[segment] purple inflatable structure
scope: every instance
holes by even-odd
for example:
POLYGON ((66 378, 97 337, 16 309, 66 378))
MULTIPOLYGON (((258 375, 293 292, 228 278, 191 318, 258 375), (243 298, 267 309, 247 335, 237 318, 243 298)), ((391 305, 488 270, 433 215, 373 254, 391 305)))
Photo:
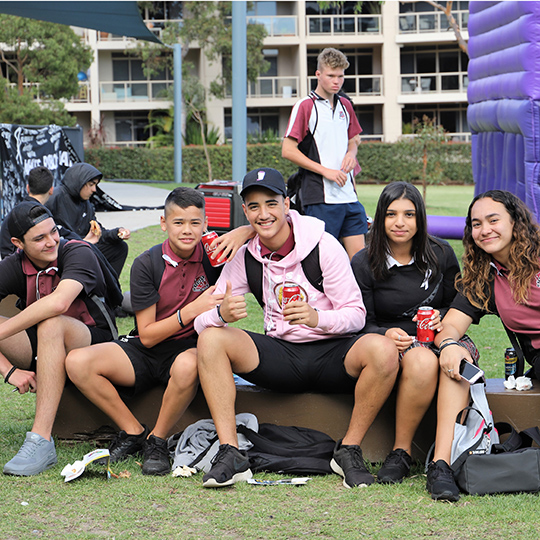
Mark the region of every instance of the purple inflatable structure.
POLYGON ((465 226, 466 217, 432 215, 428 215, 427 218, 428 233, 439 238, 452 239, 462 239, 465 226))
POLYGON ((476 195, 492 188, 511 191, 525 202, 539 220, 540 208, 540 2, 532 1, 470 1, 469 6, 469 50, 468 121, 472 136, 472 164, 476 195))

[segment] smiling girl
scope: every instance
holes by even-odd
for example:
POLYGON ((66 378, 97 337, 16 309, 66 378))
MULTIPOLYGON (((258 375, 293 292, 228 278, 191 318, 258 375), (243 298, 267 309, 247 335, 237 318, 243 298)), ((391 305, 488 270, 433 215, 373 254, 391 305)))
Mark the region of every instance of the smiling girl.
MULTIPOLYGON (((459 293, 443 321, 443 329, 435 339, 435 343, 443 349, 440 356, 441 375, 439 385, 439 398, 438 421, 434 459, 430 467, 447 470, 450 459, 455 417, 467 404, 470 385, 459 376, 459 365, 462 359, 471 360, 470 354, 456 342, 473 323, 477 324, 482 316, 488 313, 497 314, 508 328, 516 333, 528 363, 536 367, 536 378, 540 375, 540 362, 535 362, 540 346, 540 232, 530 212, 521 200, 507 191, 494 190, 478 195, 469 207, 463 241, 465 248, 461 278, 457 280, 459 293)), ((454 480, 448 476, 447 481, 454 480)))
MULTIPOLYGON (((367 311, 367 321, 363 332, 374 332, 385 335, 394 341, 400 353, 400 364, 401 372, 398 381, 396 408, 396 429, 394 446, 378 474, 378 481, 382 483, 397 483, 408 475, 411 464, 411 448, 414 435, 435 394, 439 376, 438 349, 431 343, 427 344, 416 341, 416 314, 419 307, 429 305, 435 310, 431 326, 436 332, 442 329, 440 318, 449 308, 456 294, 454 282, 459 266, 455 255, 448 242, 428 236, 425 206, 419 191, 412 184, 396 182, 386 186, 380 197, 369 238, 368 247, 356 254, 352 261, 353 272, 360 286, 367 311)), ((473 356, 478 354, 470 339, 465 337, 461 343, 471 349, 473 356)))

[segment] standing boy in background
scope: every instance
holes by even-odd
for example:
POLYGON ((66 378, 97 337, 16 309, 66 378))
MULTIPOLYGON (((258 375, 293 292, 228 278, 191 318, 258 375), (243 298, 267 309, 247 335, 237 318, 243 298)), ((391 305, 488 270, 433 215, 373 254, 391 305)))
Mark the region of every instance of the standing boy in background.
POLYGON ((356 117, 352 104, 349 99, 337 95, 344 83, 344 72, 349 66, 346 56, 336 49, 326 48, 318 55, 316 76, 318 81, 316 89, 294 106, 283 142, 282 156, 300 167, 302 204, 306 214, 325 221, 326 231, 342 241, 350 259, 364 247, 364 237, 367 232, 367 219, 364 207, 359 203, 355 188, 354 176, 361 171, 356 156, 362 130, 356 117))

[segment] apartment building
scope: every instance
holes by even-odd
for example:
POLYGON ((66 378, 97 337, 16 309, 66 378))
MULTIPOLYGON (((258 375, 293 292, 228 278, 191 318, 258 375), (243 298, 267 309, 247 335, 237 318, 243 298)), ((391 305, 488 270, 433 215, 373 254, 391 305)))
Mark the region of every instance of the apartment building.
MULTIPOLYGON (((340 7, 323 10, 316 1, 254 1, 245 22, 263 24, 267 31, 263 51, 270 67, 255 83, 248 84, 247 97, 248 133, 255 136, 269 130, 280 135, 284 134, 292 105, 316 86, 316 58, 321 49, 330 45, 346 53, 351 64, 346 73, 345 91, 352 100, 364 131, 362 137, 366 140, 392 142, 409 133, 414 118, 431 117, 457 140, 468 140, 467 109, 467 55, 460 50, 445 15, 425 2, 364 2, 361 15, 354 12, 355 2, 344 2, 340 7)), ((85 131, 87 140, 91 130, 111 146, 144 144, 153 131, 148 126, 149 113, 170 108, 166 89, 173 84, 172 73, 165 71, 150 79, 144 75, 140 59, 132 54, 137 45, 130 39, 91 30, 80 30, 83 38, 93 49, 95 59, 88 72, 88 79, 81 82, 80 94, 67 105, 85 131)), ((207 98, 207 117, 210 125, 218 129, 223 141, 231 136, 231 97, 223 99, 207 98)), ((182 2, 153 2, 157 9, 145 18, 146 25, 159 35, 166 21, 182 21, 182 2)), ((196 74, 206 87, 220 72, 220 63, 209 64, 201 49, 191 47, 186 59, 195 66, 196 74)), ((468 1, 456 1, 453 12, 467 41, 468 1)))

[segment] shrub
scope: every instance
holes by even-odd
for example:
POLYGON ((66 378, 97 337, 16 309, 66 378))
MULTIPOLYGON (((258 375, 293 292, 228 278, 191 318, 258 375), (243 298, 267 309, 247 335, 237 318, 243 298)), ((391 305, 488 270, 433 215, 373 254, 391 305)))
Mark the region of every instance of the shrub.
MULTIPOLYGON (((138 179, 174 182, 174 153, 171 147, 156 148, 136 147, 111 148, 100 147, 85 149, 85 159, 100 170, 107 179, 138 179)), ((421 181, 422 169, 422 157, 413 147, 405 142, 396 144, 380 143, 364 143, 359 146, 358 159, 362 167, 362 172, 357 178, 358 182, 372 182, 383 183, 400 180, 411 182, 421 181)), ((434 146, 430 151, 428 165, 428 175, 433 183, 449 183, 472 184, 471 147, 469 143, 442 143, 434 146)), ((281 144, 277 143, 247 144, 247 171, 261 166, 277 168, 287 179, 297 168, 295 165, 281 157, 281 144)), ((197 183, 207 181, 207 168, 203 150, 201 146, 187 146, 182 149, 182 168, 183 180, 187 183, 197 183)), ((229 145, 209 146, 210 159, 216 179, 232 179, 232 147, 229 145)))

